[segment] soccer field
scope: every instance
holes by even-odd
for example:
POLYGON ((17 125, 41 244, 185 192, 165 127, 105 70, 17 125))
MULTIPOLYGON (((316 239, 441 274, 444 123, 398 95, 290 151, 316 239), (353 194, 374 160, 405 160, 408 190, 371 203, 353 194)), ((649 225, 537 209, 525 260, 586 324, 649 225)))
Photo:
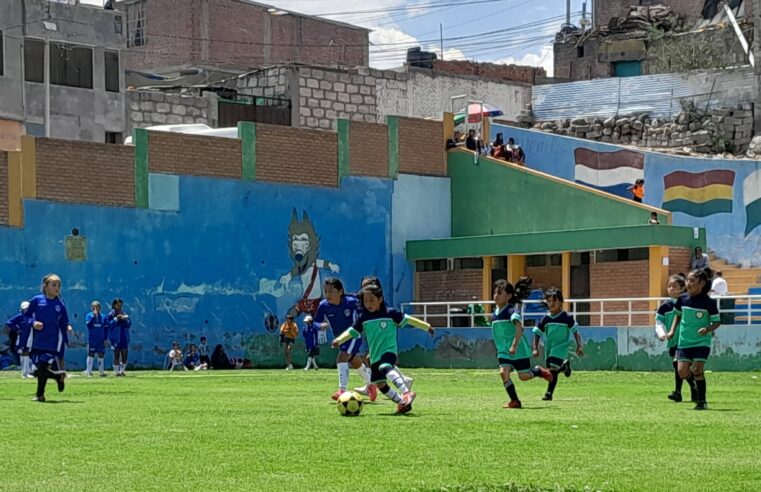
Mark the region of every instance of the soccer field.
POLYGON ((48 383, 47 404, 32 402, 35 380, 21 380, 15 372, 0 375, 4 423, 0 490, 247 490, 278 491, 349 490, 407 491, 412 490, 484 491, 565 490, 761 490, 761 381, 756 373, 708 373, 709 412, 694 412, 690 403, 675 404, 665 398, 673 386, 671 373, 575 372, 570 379, 561 378, 553 402, 540 401, 547 385, 542 379, 516 383, 524 409, 504 410, 505 394, 496 371, 415 369, 404 371, 413 377, 418 398, 410 415, 393 416, 394 407, 387 399, 366 405, 360 417, 340 417, 329 395, 335 390, 336 370, 322 369, 318 372, 264 370, 192 373, 133 372, 126 378, 86 379, 77 375, 68 380, 66 392, 57 395, 54 382, 48 383))

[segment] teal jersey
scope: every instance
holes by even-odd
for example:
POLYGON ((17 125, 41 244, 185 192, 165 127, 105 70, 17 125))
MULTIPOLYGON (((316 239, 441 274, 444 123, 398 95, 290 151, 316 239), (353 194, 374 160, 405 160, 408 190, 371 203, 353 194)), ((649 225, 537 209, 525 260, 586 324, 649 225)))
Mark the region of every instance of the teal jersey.
POLYGON ((571 334, 577 333, 577 324, 574 318, 564 311, 562 311, 556 315, 547 315, 541 320, 539 324, 533 331, 536 335, 544 337, 545 353, 546 358, 553 357, 558 358, 563 360, 567 359, 570 345, 570 338, 571 334))
MULTIPOLYGON (((666 334, 670 331, 673 322, 677 315, 676 309, 676 299, 667 299, 659 308, 656 315, 656 321, 662 322, 665 327, 666 334)), ((675 329, 675 334, 667 343, 667 348, 671 348, 676 347, 678 343, 681 323, 675 329)))
POLYGON ((700 294, 691 298, 688 294, 683 294, 677 301, 675 307, 676 315, 681 317, 678 345, 679 349, 699 347, 711 347, 713 335, 713 332, 702 336, 697 332, 702 328, 706 328, 715 323, 720 323, 720 318, 718 308, 715 300, 710 298, 707 294, 700 294))
POLYGON ((364 310, 353 326, 350 331, 354 338, 358 338, 364 333, 369 346, 370 362, 374 363, 380 360, 384 353, 392 353, 396 355, 398 352, 397 335, 397 330, 404 322, 405 318, 404 314, 394 309, 385 308, 375 312, 371 312, 364 310))
POLYGON ((512 355, 508 352, 514 341, 516 330, 515 322, 523 322, 520 313, 515 306, 509 304, 501 308, 497 308, 493 316, 491 325, 493 340, 496 347, 498 358, 515 360, 519 359, 530 358, 531 353, 529 345, 525 337, 521 337, 517 346, 516 354, 512 355))

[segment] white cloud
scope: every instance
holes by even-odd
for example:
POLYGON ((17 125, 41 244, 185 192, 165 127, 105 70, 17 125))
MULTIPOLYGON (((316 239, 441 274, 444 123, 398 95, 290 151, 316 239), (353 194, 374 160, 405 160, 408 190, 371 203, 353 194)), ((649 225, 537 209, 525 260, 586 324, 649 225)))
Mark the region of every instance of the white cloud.
POLYGON ((512 56, 499 59, 492 63, 505 64, 525 65, 545 68, 548 76, 552 77, 554 73, 554 66, 553 49, 551 45, 547 45, 539 48, 538 52, 529 52, 518 58, 512 56))

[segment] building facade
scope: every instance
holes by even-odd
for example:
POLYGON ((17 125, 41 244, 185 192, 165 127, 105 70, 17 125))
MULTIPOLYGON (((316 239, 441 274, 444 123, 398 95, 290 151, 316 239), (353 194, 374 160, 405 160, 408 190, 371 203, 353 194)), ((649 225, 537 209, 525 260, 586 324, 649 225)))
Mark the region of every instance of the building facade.
POLYGON ((28 0, 24 2, 0 2, 0 149, 15 150, 19 144, 19 136, 25 134, 42 136, 48 133, 50 137, 99 142, 120 142, 126 127, 125 102, 121 52, 125 43, 121 13, 87 5, 48 2, 43 0, 28 0), (45 66, 46 52, 49 48, 49 67, 45 66), (46 89, 49 85, 49 107, 47 102, 46 89))

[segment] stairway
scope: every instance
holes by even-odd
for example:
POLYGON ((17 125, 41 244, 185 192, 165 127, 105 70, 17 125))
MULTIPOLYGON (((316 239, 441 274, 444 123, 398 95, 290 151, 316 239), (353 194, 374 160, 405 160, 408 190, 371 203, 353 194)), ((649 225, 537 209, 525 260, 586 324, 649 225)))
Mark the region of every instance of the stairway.
MULTIPOLYGON (((722 271, 723 277, 727 282, 728 288, 729 295, 742 295, 746 294, 757 295, 761 294, 761 268, 743 268, 729 263, 725 260, 717 257, 711 253, 709 260, 711 268, 715 271, 719 270, 722 271)), ((751 303, 751 311, 750 324, 761 324, 761 300, 756 300, 751 303)), ((744 324, 748 323, 748 315, 738 311, 734 317, 734 323, 739 324, 744 324)), ((738 299, 734 305, 734 309, 741 310, 749 309, 747 300, 738 299)), ((720 308, 730 307, 721 304, 720 308)), ((727 301, 721 301, 722 304, 727 301)))

